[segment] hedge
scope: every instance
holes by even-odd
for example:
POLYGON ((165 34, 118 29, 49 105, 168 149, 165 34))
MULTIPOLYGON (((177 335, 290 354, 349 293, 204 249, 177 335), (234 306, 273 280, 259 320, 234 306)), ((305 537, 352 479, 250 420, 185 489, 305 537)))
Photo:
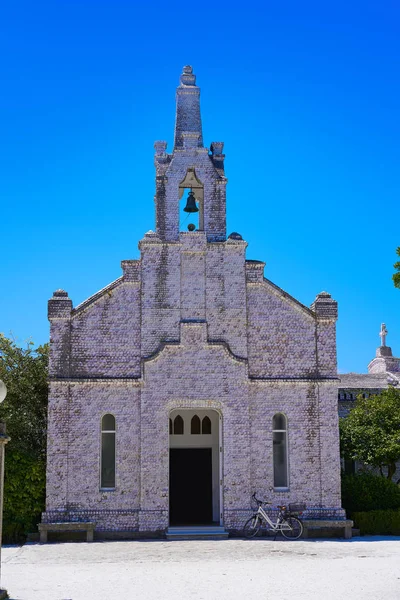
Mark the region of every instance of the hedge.
POLYGON ((361 512, 355 512, 352 516, 354 520, 355 526, 359 529, 361 534, 380 535, 400 535, 400 510, 373 510, 375 511, 361 512))
POLYGON ((352 475, 342 475, 342 505, 345 509, 349 518, 353 518, 354 513, 379 510, 396 509, 400 508, 400 487, 393 482, 381 476, 363 472, 352 475))

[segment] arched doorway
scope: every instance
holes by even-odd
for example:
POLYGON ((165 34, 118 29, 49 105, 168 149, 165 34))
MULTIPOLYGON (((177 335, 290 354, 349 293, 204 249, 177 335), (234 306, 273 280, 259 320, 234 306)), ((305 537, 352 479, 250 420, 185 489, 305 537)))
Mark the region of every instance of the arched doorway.
POLYGON ((177 526, 221 524, 220 498, 220 457, 221 453, 220 442, 220 427, 221 417, 217 411, 206 409, 173 409, 169 416, 170 447, 169 494, 170 525, 177 526))

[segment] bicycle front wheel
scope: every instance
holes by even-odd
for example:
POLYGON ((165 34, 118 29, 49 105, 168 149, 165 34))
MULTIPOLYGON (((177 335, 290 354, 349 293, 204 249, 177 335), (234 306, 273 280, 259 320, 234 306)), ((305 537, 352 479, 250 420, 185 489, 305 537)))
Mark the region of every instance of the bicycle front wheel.
POLYGON ((287 539, 294 540, 300 538, 303 532, 303 524, 298 518, 294 517, 289 517, 282 522, 283 526, 287 525, 291 528, 281 529, 282 535, 287 539))
POLYGON ((244 537, 249 538, 256 536, 259 531, 261 527, 261 520, 257 514, 254 515, 248 519, 243 528, 243 533, 244 537))

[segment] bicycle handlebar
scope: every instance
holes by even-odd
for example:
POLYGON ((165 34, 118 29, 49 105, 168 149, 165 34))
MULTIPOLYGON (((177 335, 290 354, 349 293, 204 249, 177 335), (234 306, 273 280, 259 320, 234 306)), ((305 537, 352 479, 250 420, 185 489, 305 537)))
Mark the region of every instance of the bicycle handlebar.
POLYGON ((260 507, 263 504, 267 505, 272 503, 261 500, 256 497, 256 492, 254 492, 252 496, 252 497, 257 503, 260 507))

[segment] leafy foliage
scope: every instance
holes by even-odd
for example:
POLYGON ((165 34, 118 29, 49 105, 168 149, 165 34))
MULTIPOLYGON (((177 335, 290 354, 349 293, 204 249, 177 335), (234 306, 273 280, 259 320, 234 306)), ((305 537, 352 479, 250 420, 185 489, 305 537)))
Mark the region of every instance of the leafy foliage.
POLYGON ((400 391, 391 387, 383 392, 378 396, 367 398, 358 397, 355 407, 351 410, 347 418, 340 419, 341 454, 344 458, 361 461, 366 464, 380 469, 382 475, 383 469, 387 467, 387 477, 391 480, 396 471, 396 463, 400 458, 400 391))
POLYGON ((40 514, 44 508, 45 496, 45 464, 43 460, 35 458, 10 447, 6 452, 6 475, 3 520, 3 539, 5 543, 22 541, 27 533, 36 530, 37 524, 40 520, 40 514))
POLYGON ((351 475, 342 474, 342 504, 346 511, 348 516, 352 516, 354 512, 365 511, 370 511, 380 509, 395 509, 400 508, 400 487, 393 482, 383 477, 368 473, 359 473, 351 475))
POLYGON ((375 510, 377 511, 359 512, 353 514, 355 526, 360 529, 360 534, 381 535, 400 535, 400 510, 375 510))
MULTIPOLYGON (((397 261, 394 265, 394 267, 397 271, 397 273, 394 273, 393 276, 394 286, 400 289, 400 261, 397 261)), ((400 247, 398 247, 396 251, 397 255, 400 256, 400 247)))
POLYGON ((47 383, 48 345, 34 349, 32 341, 23 348, 19 347, 14 341, 0 334, 0 377, 7 386, 7 396, 0 408, 0 419, 6 422, 7 432, 11 439, 6 448, 4 495, 4 507, 3 530, 4 540, 8 542, 20 541, 25 534, 35 529, 41 513, 44 509, 45 489, 46 436, 48 387, 47 383))
POLYGON ((12 447, 35 457, 44 459, 46 451, 47 397, 48 391, 47 376, 48 354, 48 345, 40 346, 36 349, 33 348, 33 342, 29 342, 25 348, 21 348, 12 340, 0 334, 0 377, 7 386, 7 395, 5 401, 0 406, 0 419, 5 421, 7 425, 7 432, 12 440, 12 447))

